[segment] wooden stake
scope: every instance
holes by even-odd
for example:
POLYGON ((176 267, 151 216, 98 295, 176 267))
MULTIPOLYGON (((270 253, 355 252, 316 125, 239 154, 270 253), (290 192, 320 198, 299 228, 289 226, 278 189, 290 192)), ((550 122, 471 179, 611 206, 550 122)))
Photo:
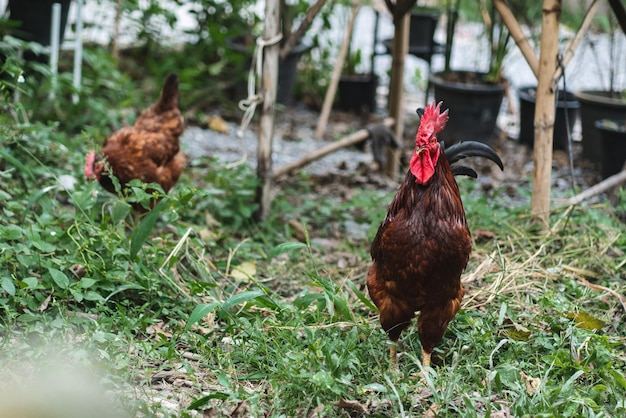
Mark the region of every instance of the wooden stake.
POLYGON ((321 139, 325 131, 330 113, 345 60, 350 44, 355 21, 360 7, 360 0, 353 0, 352 5, 351 12, 344 36, 330 81, 325 97, 315 134, 315 138, 321 139))
MULTIPOLYGON (((404 126, 403 127, 404 111, 404 91, 403 84, 405 60, 408 50, 408 39, 410 24, 410 16, 408 13, 401 17, 396 16, 392 49, 392 63, 390 81, 389 97, 388 102, 389 116, 395 120, 394 134, 398 140, 402 142, 404 126)), ((400 150, 388 147, 386 151, 387 155, 384 171, 389 178, 394 179, 398 176, 400 150)))
MULTIPOLYGON (((275 170, 274 177, 275 178, 288 174, 321 158, 340 149, 356 144, 368 138, 370 134, 367 129, 362 129, 336 142, 331 143, 306 155, 302 159, 275 170)), ((391 118, 387 118, 382 122, 385 126, 390 127, 394 125, 394 120, 391 118)))
MULTIPOLYGON (((262 87, 263 104, 259 124, 259 133, 257 155, 257 175, 260 180, 260 184, 257 190, 256 202, 260 205, 254 215, 256 220, 264 220, 269 212, 271 203, 272 163, 271 157, 272 151, 272 141, 274 130, 275 104, 277 89, 279 53, 279 44, 266 46, 263 50, 263 64, 262 87)), ((279 0, 266 0, 265 15, 264 40, 268 40, 276 37, 280 32, 279 11, 280 7, 279 0)))
POLYGON ((553 146, 553 135, 555 108, 555 91, 551 89, 552 77, 556 69, 558 46, 559 21, 561 10, 561 0, 543 0, 542 27, 536 106, 534 120, 534 131, 535 135, 534 150, 533 191, 531 201, 531 213, 536 220, 540 222, 543 231, 549 230, 550 195, 553 146))

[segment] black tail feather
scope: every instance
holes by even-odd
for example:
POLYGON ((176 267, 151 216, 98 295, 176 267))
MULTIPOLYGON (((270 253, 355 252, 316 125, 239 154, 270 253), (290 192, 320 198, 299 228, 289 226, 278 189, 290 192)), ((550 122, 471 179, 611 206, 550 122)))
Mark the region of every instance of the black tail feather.
MULTIPOLYGON (((496 163, 501 170, 504 169, 502 161, 498 155, 489 145, 475 141, 466 141, 457 143, 445 149, 445 155, 451 165, 458 161, 468 157, 481 157, 486 158, 496 163)), ((459 174, 466 175, 471 175, 466 171, 467 167, 464 167, 459 174)))
POLYGON ((451 169, 454 176, 461 175, 463 175, 474 178, 474 179, 478 178, 478 173, 477 175, 476 171, 471 168, 470 167, 457 165, 458 166, 452 166, 451 169))

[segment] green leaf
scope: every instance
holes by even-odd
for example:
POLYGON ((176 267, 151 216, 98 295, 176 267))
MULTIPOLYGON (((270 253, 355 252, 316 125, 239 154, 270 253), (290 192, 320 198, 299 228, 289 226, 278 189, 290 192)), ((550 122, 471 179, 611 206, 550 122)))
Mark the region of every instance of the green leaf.
POLYGON ((36 289, 39 283, 39 280, 35 277, 34 277, 30 276, 32 277, 27 277, 22 280, 23 283, 26 284, 27 288, 30 289, 36 289))
POLYGON ((145 216, 137 227, 132 232, 130 248, 130 255, 131 259, 135 260, 139 251, 149 236, 157 220, 160 213, 167 203, 167 199, 164 198, 145 216))
POLYGON ((66 289, 69 285, 70 281, 67 275, 61 271, 57 269, 50 267, 49 266, 48 270, 54 282, 62 289, 66 289))
POLYGON ((354 283, 350 280, 347 281, 348 286, 360 301, 370 309, 375 312, 379 311, 378 310, 377 308, 372 302, 369 298, 367 298, 365 294, 358 289, 354 283))
POLYGON ((4 147, 0 147, 0 156, 7 160, 11 164, 15 166, 15 167, 33 180, 36 180, 31 170, 18 159, 11 154, 10 150, 5 149, 4 147))
POLYGON ((91 291, 87 291, 84 295, 84 299, 90 301, 97 301, 102 302, 106 300, 98 293, 90 290, 91 291))
POLYGON ((53 245, 42 241, 34 240, 36 241, 31 241, 32 245, 36 248, 42 252, 46 253, 50 253, 54 252, 57 248, 53 245))
POLYGON ((188 322, 187 320, 186 330, 189 330, 194 324, 198 322, 205 317, 209 313, 216 309, 215 308, 219 306, 219 303, 213 302, 214 303, 203 304, 197 305, 194 309, 189 317, 188 322))
POLYGON ((116 201, 113 205, 111 209, 111 221, 114 223, 118 223, 121 221, 129 214, 132 207, 128 203, 121 201, 116 201))
POLYGON ((307 247, 306 243, 298 242, 286 242, 278 245, 271 250, 269 254, 269 258, 273 258, 281 254, 292 251, 307 247))
POLYGON ((236 294, 231 297, 222 304, 222 309, 227 310, 234 306, 239 304, 243 302, 247 302, 261 296, 266 294, 260 290, 255 290, 253 291, 248 291, 236 294))
POLYGON ((346 299, 343 298, 339 295, 333 295, 333 302, 337 312, 343 320, 350 321, 354 320, 352 313, 348 307, 346 299))
POLYGON ((190 404, 187 409, 190 410, 195 410, 205 406, 212 400, 215 399, 223 401, 229 398, 231 396, 227 393, 218 391, 210 394, 197 399, 190 404))
POLYGON ((82 278, 80 282, 80 286, 85 289, 86 289, 94 285, 97 281, 97 280, 90 278, 82 278))
POLYGON ((0 287, 5 291, 11 296, 14 296, 15 294, 16 289, 11 278, 7 277, 3 277, 0 282, 0 287))
POLYGON ((23 229, 16 225, 9 225, 5 227, 1 226, 0 227, 0 237, 2 237, 4 241, 5 240, 16 240, 20 239, 23 235, 23 229))

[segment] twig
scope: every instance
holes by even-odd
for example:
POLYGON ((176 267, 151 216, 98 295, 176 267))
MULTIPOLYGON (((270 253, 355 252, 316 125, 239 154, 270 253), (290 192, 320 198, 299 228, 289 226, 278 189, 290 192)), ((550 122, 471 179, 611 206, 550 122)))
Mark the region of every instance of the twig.
POLYGON ((620 185, 626 181, 626 170, 624 170, 607 178, 601 182, 595 185, 573 197, 569 199, 565 202, 565 205, 576 205, 589 198, 604 192, 610 189, 620 185))
POLYGON ((496 252, 494 250, 490 255, 486 256, 484 260, 469 274, 465 278, 461 279, 463 284, 467 284, 482 278, 491 266, 492 260, 495 256, 496 252))
MULTIPOLYGON (((275 170, 273 177, 276 178, 291 173, 291 172, 304 166, 342 148, 344 148, 362 141, 368 138, 370 134, 370 131, 366 129, 362 129, 336 142, 334 142, 311 153, 305 156, 300 160, 275 170)), ((390 127, 395 123, 393 118, 387 118, 382 122, 385 126, 390 127)))
POLYGON ((593 290, 600 291, 604 291, 609 293, 617 298, 621 304, 626 313, 626 297, 611 289, 607 287, 591 283, 587 280, 580 276, 574 274, 574 277, 584 285, 589 288, 593 290))

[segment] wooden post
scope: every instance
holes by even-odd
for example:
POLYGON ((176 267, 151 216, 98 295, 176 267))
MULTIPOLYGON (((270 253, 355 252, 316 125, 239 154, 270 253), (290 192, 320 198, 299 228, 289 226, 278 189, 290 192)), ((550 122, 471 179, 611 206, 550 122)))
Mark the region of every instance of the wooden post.
MULTIPOLYGON (((403 138, 404 123, 403 113, 404 91, 403 84, 405 61, 408 50, 408 41, 410 21, 410 14, 406 13, 395 20, 394 35, 392 50, 392 62, 388 103, 389 117, 395 119, 394 133, 396 137, 401 142, 403 138)), ((388 147, 386 152, 387 154, 386 165, 384 169, 385 174, 393 180, 397 177, 399 169, 399 162, 400 150, 388 147)))
POLYGON ((558 52, 558 42, 559 22, 561 10, 561 0, 543 0, 542 25, 536 107, 534 119, 534 131, 535 135, 534 150, 533 191, 531 201, 531 213, 535 219, 539 221, 543 231, 549 230, 549 222, 553 137, 555 106, 555 91, 551 88, 552 78, 555 72, 558 52))
MULTIPOLYGON (((264 46, 263 53, 262 94, 263 104, 259 124, 259 131, 257 155, 257 175, 260 181, 257 191, 256 200, 259 206, 254 215, 256 220, 264 220, 269 212, 271 201, 272 163, 271 157, 272 151, 272 140, 274 132, 275 103, 277 90, 279 51, 279 44, 264 46)), ((279 11, 280 7, 279 0, 266 0, 265 15, 264 40, 274 39, 280 32, 279 11)))

